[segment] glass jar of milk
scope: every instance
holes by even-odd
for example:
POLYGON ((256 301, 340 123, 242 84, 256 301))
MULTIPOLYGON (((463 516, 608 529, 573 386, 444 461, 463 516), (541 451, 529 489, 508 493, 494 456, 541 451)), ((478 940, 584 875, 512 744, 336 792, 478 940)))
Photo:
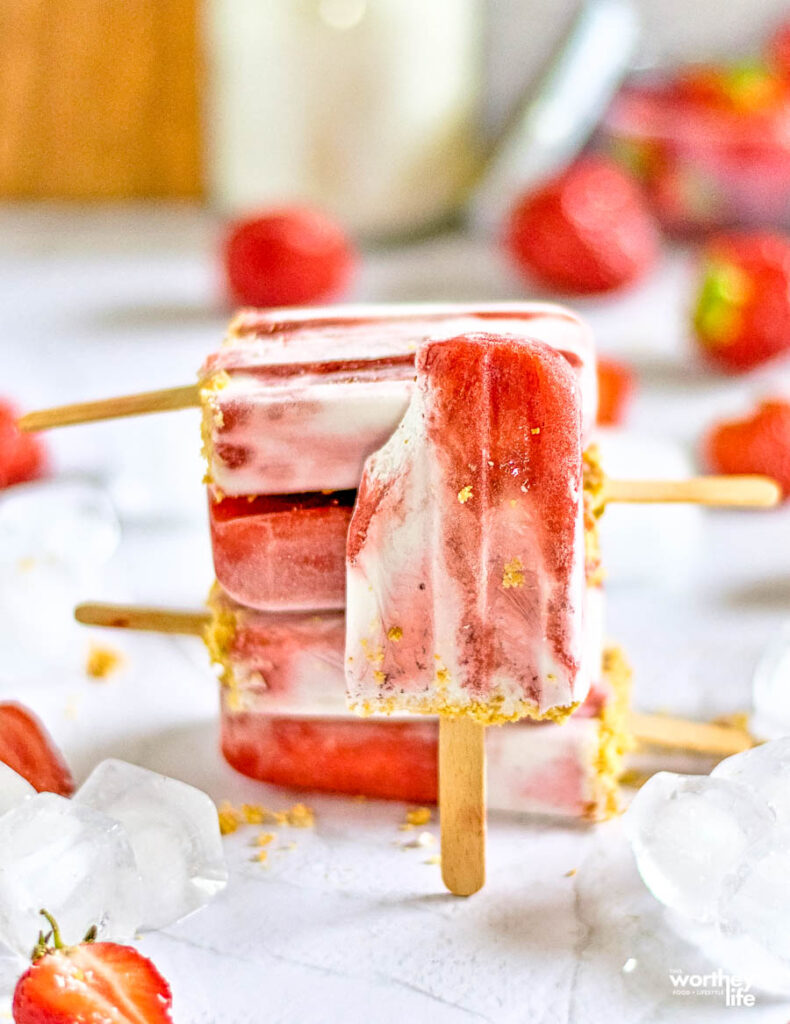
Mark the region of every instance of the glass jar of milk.
POLYGON ((443 220, 453 209, 474 165, 477 109, 482 77, 482 0, 205 0, 205 42, 208 76, 206 129, 208 190, 216 206, 228 213, 248 212, 262 206, 294 201, 314 203, 335 214, 350 230, 368 237, 386 237, 416 232, 443 220))

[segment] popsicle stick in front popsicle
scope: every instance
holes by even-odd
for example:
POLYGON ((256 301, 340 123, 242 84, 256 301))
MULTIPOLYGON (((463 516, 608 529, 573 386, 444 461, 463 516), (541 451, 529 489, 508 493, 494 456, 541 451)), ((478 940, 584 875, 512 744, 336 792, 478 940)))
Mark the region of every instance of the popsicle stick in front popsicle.
POLYGON ((485 753, 485 725, 471 718, 442 715, 439 720, 439 802, 441 821, 441 868, 443 881, 450 892, 460 896, 469 896, 480 890, 485 882, 486 822, 485 753))

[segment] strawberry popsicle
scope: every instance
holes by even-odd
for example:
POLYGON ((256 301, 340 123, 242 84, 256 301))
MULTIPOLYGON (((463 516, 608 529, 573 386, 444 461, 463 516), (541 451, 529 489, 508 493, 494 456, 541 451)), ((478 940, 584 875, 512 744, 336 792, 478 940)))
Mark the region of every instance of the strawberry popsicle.
POLYGON ((487 724, 524 717, 563 719, 586 697, 595 667, 586 656, 584 514, 582 479, 582 392, 568 360, 544 343, 491 334, 473 334, 422 345, 416 359, 417 381, 407 413, 387 444, 367 461, 348 536, 346 677, 349 707, 359 713, 404 711, 469 716, 487 724))
POLYGON ((346 307, 333 309, 243 312, 234 319, 222 348, 208 359, 200 372, 204 443, 209 477, 219 495, 237 496, 302 493, 357 488, 365 459, 388 439, 404 414, 414 381, 414 359, 417 348, 426 338, 449 338, 466 331, 485 330, 540 340, 564 354, 578 376, 585 398, 585 431, 594 424, 596 387, 594 354, 590 330, 573 314, 557 306, 531 303, 504 304, 346 307))

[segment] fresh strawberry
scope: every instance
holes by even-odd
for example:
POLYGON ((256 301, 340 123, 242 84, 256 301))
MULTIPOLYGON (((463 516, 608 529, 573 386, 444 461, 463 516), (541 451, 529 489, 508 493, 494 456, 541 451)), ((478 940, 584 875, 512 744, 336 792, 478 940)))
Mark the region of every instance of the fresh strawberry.
POLYGON ((33 434, 22 433, 17 427, 18 412, 10 402, 0 400, 0 487, 4 487, 38 478, 45 472, 47 460, 45 450, 41 439, 33 434))
POLYGON ((38 792, 52 792, 64 796, 70 796, 75 788, 71 774, 63 758, 39 720, 23 705, 11 702, 0 703, 0 760, 26 779, 38 792))
POLYGON ((172 1024, 170 987, 151 961, 131 947, 107 942, 94 942, 94 928, 79 945, 64 947, 56 923, 42 910, 51 927, 51 932, 41 936, 33 954, 33 964, 17 983, 13 1001, 13 1018, 16 1024, 75 1024, 91 1022, 111 1024, 172 1024))
POLYGON ((598 390, 598 404, 597 421, 599 425, 613 426, 623 424, 637 384, 633 372, 624 364, 610 359, 599 358, 597 364, 598 390))
POLYGON ((580 159, 569 169, 537 190, 526 194, 517 202, 507 221, 504 245, 525 276, 558 291, 578 293, 607 292, 631 283, 640 277, 655 263, 658 253, 658 236, 655 224, 635 183, 617 165, 598 157, 580 159))
POLYGON ((349 281, 355 262, 353 247, 341 227, 321 212, 303 207, 290 207, 270 211, 232 224, 225 242, 224 259, 228 287, 234 301, 247 305, 266 307, 306 304, 331 299, 342 293, 349 281))
POLYGON ((746 371, 790 349, 790 238, 774 233, 755 232, 717 236, 709 242, 703 254, 701 278, 693 321, 696 337, 705 356, 727 372, 736 373, 746 371))
POLYGON ((726 421, 714 425, 703 440, 703 455, 707 463, 713 471, 727 474, 754 473, 767 475, 775 479, 782 488, 785 499, 790 498, 790 402, 777 398, 763 401, 751 416, 741 420, 726 421))

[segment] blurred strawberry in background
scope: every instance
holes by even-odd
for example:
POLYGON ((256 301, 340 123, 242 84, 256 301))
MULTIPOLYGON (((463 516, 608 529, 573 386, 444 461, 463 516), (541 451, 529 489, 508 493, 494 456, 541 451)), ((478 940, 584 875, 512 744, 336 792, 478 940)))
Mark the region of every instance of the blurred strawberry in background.
POLYGON ((73 779, 64 759, 42 724, 35 715, 21 704, 14 702, 0 703, 0 760, 24 778, 39 792, 51 792, 64 796, 70 796, 74 789, 73 779))
POLYGON ((790 349, 790 239, 782 235, 766 232, 717 236, 709 241, 702 254, 699 288, 693 318, 695 335, 701 351, 708 360, 727 372, 736 373, 747 371, 790 349))
POLYGON ((790 83, 771 60, 751 60, 729 64, 714 63, 691 65, 676 72, 640 76, 624 88, 614 102, 606 120, 605 133, 611 153, 634 174, 665 231, 684 237, 735 226, 773 225, 787 223, 790 216, 790 83))
POLYGON ((780 25, 774 33, 769 41, 766 55, 768 60, 779 73, 790 80, 790 19, 780 25))
POLYGON ((637 187, 626 173, 613 163, 600 157, 587 157, 578 161, 567 170, 538 189, 523 196, 515 205, 507 221, 504 245, 525 279, 565 293, 588 294, 609 292, 629 285, 641 277, 656 263, 659 249, 657 229, 637 187))
POLYGON ((339 298, 349 284, 356 260, 353 246, 341 226, 318 210, 295 206, 270 211, 237 221, 230 226, 224 245, 223 257, 228 289, 234 303, 260 307, 274 307, 317 303, 339 298))
POLYGON ((597 424, 604 426, 618 426, 624 423, 636 389, 636 380, 633 371, 625 364, 602 356, 597 362, 598 401, 597 424))
POLYGON ((783 398, 763 400, 752 414, 744 419, 720 422, 712 427, 703 440, 703 456, 709 468, 715 472, 727 474, 756 473, 773 477, 781 486, 786 500, 790 495, 790 403, 783 398))
POLYGON ((21 433, 16 426, 19 412, 11 402, 0 399, 0 488, 40 478, 45 472, 47 467, 47 455, 42 441, 37 435, 21 433))
POLYGON ((759 61, 750 61, 729 65, 694 65, 679 73, 672 84, 678 105, 692 106, 736 114, 768 113, 785 103, 787 94, 785 82, 767 65, 759 61))

